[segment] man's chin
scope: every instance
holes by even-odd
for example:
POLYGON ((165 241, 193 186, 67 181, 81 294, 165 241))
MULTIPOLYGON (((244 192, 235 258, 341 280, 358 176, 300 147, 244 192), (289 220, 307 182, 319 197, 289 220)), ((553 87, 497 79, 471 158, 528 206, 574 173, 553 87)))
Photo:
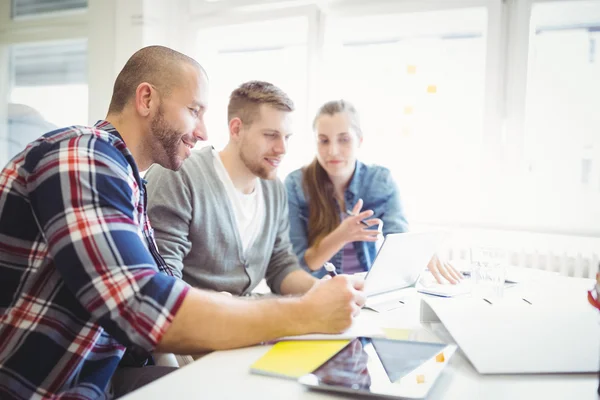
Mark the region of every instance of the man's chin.
POLYGON ((163 168, 168 169, 173 171, 177 171, 182 167, 184 160, 185 162, 185 157, 181 157, 177 156, 177 157, 170 158, 161 162, 157 162, 157 164, 161 165, 163 168))
POLYGON ((261 169, 260 171, 255 172, 255 175, 261 179, 266 180, 273 180, 277 178, 277 171, 276 169, 270 170, 265 169, 261 169))
POLYGON ((263 179, 267 180, 275 180, 277 177, 277 172, 276 170, 271 172, 270 172, 266 178, 263 179))

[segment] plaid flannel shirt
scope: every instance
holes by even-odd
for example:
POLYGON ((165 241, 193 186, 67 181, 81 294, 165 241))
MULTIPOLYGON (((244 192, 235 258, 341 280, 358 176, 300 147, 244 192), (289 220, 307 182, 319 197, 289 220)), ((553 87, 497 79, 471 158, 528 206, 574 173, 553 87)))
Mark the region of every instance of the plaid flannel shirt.
POLYGON ((176 278, 158 253, 146 212, 145 188, 132 155, 116 130, 107 121, 99 121, 93 128, 77 126, 57 130, 44 135, 11 160, 0 175, 0 399, 26 399, 30 398, 75 399, 107 398, 110 380, 128 346, 137 346, 149 351, 154 348, 170 325, 188 290, 187 284, 176 278))

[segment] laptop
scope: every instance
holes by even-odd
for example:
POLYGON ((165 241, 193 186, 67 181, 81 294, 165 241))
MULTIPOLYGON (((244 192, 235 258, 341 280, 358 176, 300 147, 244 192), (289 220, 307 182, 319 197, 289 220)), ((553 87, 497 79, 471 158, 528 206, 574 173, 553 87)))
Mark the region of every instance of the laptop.
POLYGON ((431 259, 440 246, 447 235, 445 231, 424 231, 422 232, 411 232, 392 234, 387 235, 370 269, 365 276, 365 293, 367 297, 367 308, 372 308, 373 305, 389 300, 389 296, 383 296, 387 293, 409 287, 414 286, 431 259))
POLYGON ((301 384, 313 389, 325 391, 347 393, 370 396, 409 399, 424 399, 440 376, 443 370, 456 350, 456 346, 444 344, 359 337, 352 340, 331 358, 311 373, 303 376, 298 380, 301 384))

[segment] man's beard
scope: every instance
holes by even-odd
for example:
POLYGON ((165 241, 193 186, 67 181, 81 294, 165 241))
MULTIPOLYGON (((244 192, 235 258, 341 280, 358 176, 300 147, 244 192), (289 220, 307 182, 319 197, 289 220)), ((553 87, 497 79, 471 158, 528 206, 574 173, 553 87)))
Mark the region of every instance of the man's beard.
POLYGON ((276 178, 276 170, 270 170, 266 167, 261 164, 261 160, 254 160, 250 157, 247 156, 244 150, 246 147, 243 140, 240 147, 240 158, 246 167, 251 172, 256 176, 262 179, 268 180, 272 180, 276 178))
POLYGON ((179 155, 179 148, 181 140, 184 135, 180 132, 170 126, 164 118, 163 108, 159 106, 158 113, 151 122, 150 132, 151 136, 154 140, 151 140, 151 148, 153 156, 155 162, 168 169, 177 170, 181 167, 181 163, 179 155))

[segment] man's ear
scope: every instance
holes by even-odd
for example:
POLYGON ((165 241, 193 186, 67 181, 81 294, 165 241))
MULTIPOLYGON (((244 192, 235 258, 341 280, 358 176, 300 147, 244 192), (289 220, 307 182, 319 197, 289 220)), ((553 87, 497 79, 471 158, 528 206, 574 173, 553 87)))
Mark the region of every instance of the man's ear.
POLYGON ((142 116, 146 117, 150 114, 152 106, 153 101, 157 101, 157 96, 156 92, 150 84, 146 82, 141 82, 136 89, 134 103, 136 111, 142 116))
POLYGON ((358 147, 362 147, 361 146, 363 142, 363 137, 359 137, 358 146, 358 147))
POLYGON ((230 137, 238 139, 240 137, 240 133, 243 127, 243 123, 239 117, 234 117, 229 121, 229 125, 230 137))

